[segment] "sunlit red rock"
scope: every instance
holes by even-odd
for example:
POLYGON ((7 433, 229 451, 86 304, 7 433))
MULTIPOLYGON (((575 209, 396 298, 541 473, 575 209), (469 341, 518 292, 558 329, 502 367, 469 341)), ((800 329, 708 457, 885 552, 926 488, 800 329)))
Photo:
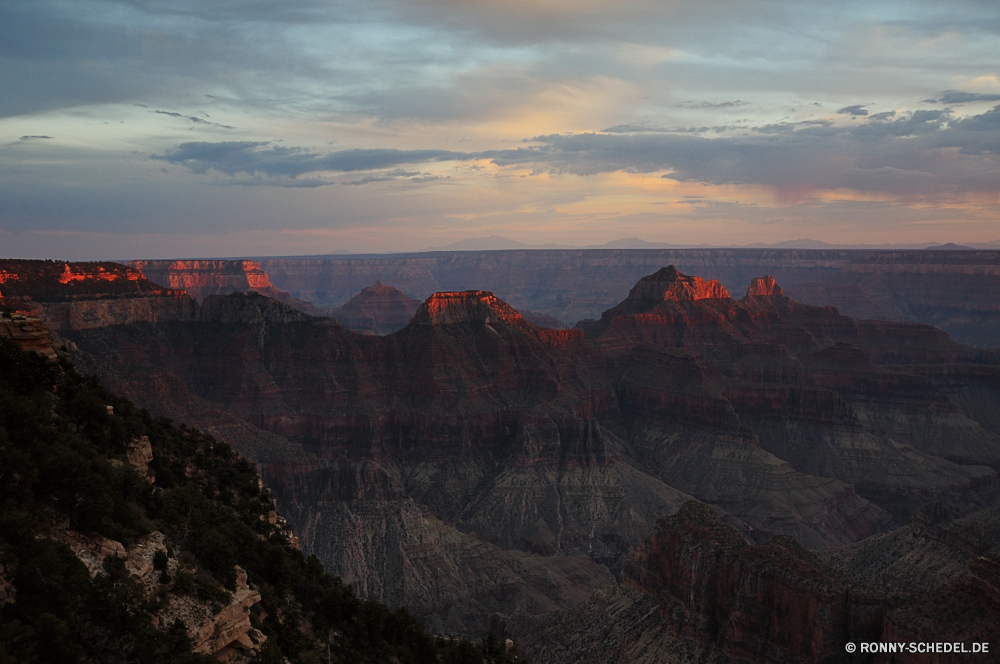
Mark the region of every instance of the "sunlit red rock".
POLYGON ((235 292, 256 292, 282 302, 302 312, 317 316, 326 316, 330 313, 310 303, 293 297, 287 292, 273 286, 267 273, 261 269, 259 262, 251 260, 223 260, 199 259, 195 260, 148 260, 130 261, 131 266, 142 271, 152 281, 177 289, 182 289, 200 302, 210 295, 223 295, 235 292))
POLYGON ((642 278, 629 292, 629 299, 637 299, 687 301, 718 298, 730 298, 729 293, 718 280, 705 281, 700 277, 681 274, 672 264, 651 275, 642 278))
POLYGON ((182 290, 166 289, 148 280, 139 270, 117 263, 69 263, 58 261, 0 260, 0 277, 5 285, 0 302, 13 298, 33 307, 54 332, 76 329, 85 329, 144 321, 192 320, 197 316, 196 303, 182 290))
POLYGON ((753 278, 747 292, 747 297, 762 297, 783 296, 783 292, 780 286, 778 286, 773 276, 768 275, 760 278, 753 278))

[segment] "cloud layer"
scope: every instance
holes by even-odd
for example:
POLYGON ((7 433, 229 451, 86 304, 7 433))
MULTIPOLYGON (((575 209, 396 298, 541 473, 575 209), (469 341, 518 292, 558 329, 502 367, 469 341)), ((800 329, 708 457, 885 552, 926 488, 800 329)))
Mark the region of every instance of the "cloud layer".
MULTIPOLYGON (((231 176, 296 178, 308 174, 331 174, 386 169, 415 164, 488 161, 499 167, 520 167, 583 176, 614 172, 645 173, 666 171, 665 178, 716 185, 753 185, 771 188, 784 201, 803 198, 820 191, 850 190, 868 193, 882 193, 905 199, 962 201, 968 194, 995 198, 1000 189, 1000 106, 981 114, 960 118, 944 110, 920 110, 903 114, 885 113, 870 116, 858 105, 837 112, 866 119, 860 123, 809 122, 766 125, 731 136, 712 136, 712 127, 697 135, 620 127, 601 133, 538 136, 527 146, 514 149, 477 151, 356 149, 319 153, 305 149, 254 142, 190 142, 152 158, 181 165, 198 174, 214 171, 231 176)), ((395 175, 372 175, 349 183, 362 184, 396 179, 395 175)))

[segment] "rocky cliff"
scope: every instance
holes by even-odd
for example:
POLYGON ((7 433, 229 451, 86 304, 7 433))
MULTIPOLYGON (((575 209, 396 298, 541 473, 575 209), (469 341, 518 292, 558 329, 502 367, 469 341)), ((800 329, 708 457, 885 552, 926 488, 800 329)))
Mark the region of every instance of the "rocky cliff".
POLYGON ((706 299, 730 298, 729 294, 719 281, 713 280, 707 282, 700 277, 681 274, 674 265, 670 265, 651 275, 646 276, 639 280, 629 292, 627 301, 638 301, 642 303, 649 301, 655 302, 667 300, 680 301, 692 301, 706 299))
POLYGON ((1000 508, 991 508, 975 512, 961 519, 952 519, 946 506, 940 503, 929 503, 903 527, 842 548, 818 552, 819 558, 828 566, 844 573, 857 583, 889 594, 922 593, 955 583, 965 574, 971 562, 978 557, 1000 558, 1000 508))
POLYGON ((172 289, 183 290, 200 302, 209 295, 254 291, 273 297, 280 296, 282 292, 272 285, 268 275, 261 268, 259 263, 249 260, 144 260, 130 261, 128 266, 139 271, 152 281, 172 289))
POLYGON ((150 280, 173 289, 182 290, 200 302, 210 295, 223 295, 235 292, 255 292, 282 302, 300 311, 317 316, 328 316, 329 312, 306 301, 293 297, 289 293, 274 286, 258 262, 251 260, 200 260, 138 260, 128 262, 132 268, 142 272, 150 280))
POLYGON ((138 322, 185 321, 196 317, 196 304, 183 290, 165 289, 145 278, 141 271, 116 263, 72 263, 56 261, 0 260, 0 304, 5 298, 24 299, 34 306, 54 333, 138 322))
POLYGON ((22 349, 35 352, 51 360, 57 359, 57 352, 55 346, 59 346, 42 319, 36 316, 25 315, 25 313, 6 310, 0 310, 0 337, 7 337, 18 343, 22 349))

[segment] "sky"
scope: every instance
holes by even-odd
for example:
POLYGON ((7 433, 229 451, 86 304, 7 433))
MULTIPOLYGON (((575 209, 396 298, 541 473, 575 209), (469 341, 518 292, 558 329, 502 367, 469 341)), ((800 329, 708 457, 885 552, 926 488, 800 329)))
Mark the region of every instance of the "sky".
POLYGON ((415 251, 473 237, 497 235, 532 244, 591 245, 633 236, 654 242, 728 246, 809 238, 831 243, 989 242, 1000 239, 1000 6, 995 0, 822 2, 810 0, 53 0, 3 0, 0 11, 0 257, 49 257, 75 260, 415 251))

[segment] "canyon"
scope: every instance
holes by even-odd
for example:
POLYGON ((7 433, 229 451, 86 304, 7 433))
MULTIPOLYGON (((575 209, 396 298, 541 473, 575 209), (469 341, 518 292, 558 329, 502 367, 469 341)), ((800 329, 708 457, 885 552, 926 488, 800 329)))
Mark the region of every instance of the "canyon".
MULTIPOLYGON (((642 661, 694 661, 708 653, 720 661, 817 661, 834 653, 850 638, 944 635, 933 623, 914 621, 922 607, 968 606, 993 617, 990 595, 976 589, 994 584, 997 535, 992 520, 1000 501, 1000 358, 994 351, 960 343, 938 328, 908 320, 857 320, 828 305, 814 306, 796 301, 778 269, 756 272, 738 286, 708 271, 689 277, 679 265, 612 266, 609 272, 642 271, 616 301, 569 329, 536 326, 510 302, 488 290, 442 290, 428 295, 404 327, 388 335, 353 333, 330 317, 315 317, 237 282, 197 299, 150 282, 136 269, 58 264, 11 296, 30 298, 43 318, 50 315, 76 364, 151 411, 198 426, 255 461, 302 546, 366 596, 407 607, 435 632, 471 634, 498 628, 540 661, 572 661, 571 652, 605 652, 616 643, 642 661), (64 324, 54 304, 105 299, 81 279, 59 281, 67 273, 88 275, 114 298, 159 301, 125 322, 109 314, 101 324, 64 324), (910 599, 889 598, 877 580, 907 576, 897 553, 907 547, 922 582, 904 589, 910 599), (720 571, 714 580, 671 570, 703 568, 706 554, 720 571), (829 620, 799 632, 793 621, 818 612, 829 620), (761 590, 751 598, 733 590, 748 584, 761 590), (802 601, 801 612, 767 613, 802 601), (182 314, 148 315, 158 307, 182 314)), ((851 271, 829 251, 831 267, 801 266, 797 287, 819 277, 808 270, 851 271)), ((381 278, 364 271, 362 289, 381 278)), ((1 261, 2 274, 22 274, 1 261)), ((279 284, 267 260, 259 265, 279 284)))

